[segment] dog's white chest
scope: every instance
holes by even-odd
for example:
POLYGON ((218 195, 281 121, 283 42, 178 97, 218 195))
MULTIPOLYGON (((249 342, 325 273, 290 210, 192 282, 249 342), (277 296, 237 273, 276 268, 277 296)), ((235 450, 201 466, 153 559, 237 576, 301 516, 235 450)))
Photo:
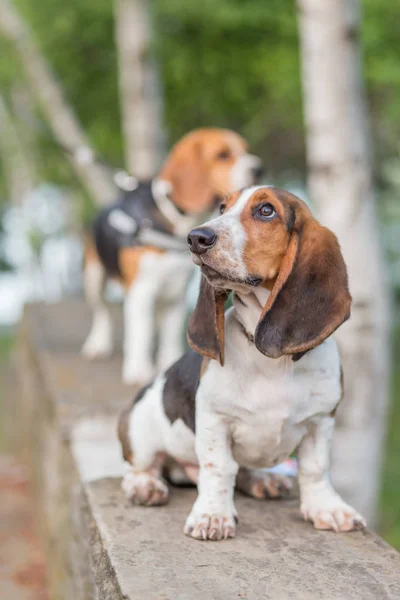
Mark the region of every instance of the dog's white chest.
POLYGON ((304 423, 299 422, 297 417, 306 403, 309 392, 306 385, 294 381, 289 377, 283 381, 273 380, 266 385, 265 378, 260 377, 248 383, 244 392, 240 406, 234 404, 231 408, 231 427, 233 456, 240 465, 255 468, 272 466, 284 460, 296 447, 305 433, 304 423))
POLYGON ((295 364, 289 356, 276 360, 266 358, 245 340, 243 344, 243 335, 237 339, 236 330, 227 351, 225 367, 220 367, 216 362, 210 369, 210 373, 204 377, 204 392, 212 397, 212 409, 223 417, 224 421, 229 423, 233 455, 239 465, 254 468, 268 467, 279 463, 294 451, 306 433, 309 420, 321 413, 329 413, 339 400, 337 350, 333 341, 314 351, 295 364), (332 360, 324 362, 324 354, 333 354, 332 360), (314 363, 319 366, 316 370, 314 363))

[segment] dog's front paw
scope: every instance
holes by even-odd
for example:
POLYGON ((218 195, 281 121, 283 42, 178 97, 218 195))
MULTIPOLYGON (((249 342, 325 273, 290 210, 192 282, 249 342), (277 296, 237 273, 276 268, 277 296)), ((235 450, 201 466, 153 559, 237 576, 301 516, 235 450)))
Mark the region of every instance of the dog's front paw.
POLYGON ((105 338, 104 339, 97 336, 89 335, 81 350, 81 355, 90 360, 93 360, 103 358, 107 358, 111 356, 113 352, 113 345, 111 339, 105 338))
POLYGON ((365 519, 339 497, 335 497, 334 499, 323 502, 303 501, 301 505, 301 512, 305 520, 313 522, 315 528, 323 530, 332 530, 336 532, 346 532, 356 530, 361 530, 366 527, 366 523, 365 519))
POLYGON ((185 534, 197 540, 207 540, 218 541, 234 537, 236 528, 236 515, 227 511, 226 514, 217 512, 213 513, 203 513, 192 510, 186 521, 184 529, 185 534))

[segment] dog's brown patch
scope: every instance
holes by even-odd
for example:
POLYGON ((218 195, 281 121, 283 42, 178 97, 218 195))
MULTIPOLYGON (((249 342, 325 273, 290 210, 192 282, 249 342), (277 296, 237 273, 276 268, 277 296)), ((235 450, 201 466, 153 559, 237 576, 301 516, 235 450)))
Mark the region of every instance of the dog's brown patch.
POLYGON ((95 242, 92 236, 86 233, 84 237, 84 265, 91 263, 101 262, 97 252, 95 242))
POLYGON ((119 251, 119 264, 123 286, 127 289, 131 286, 138 272, 141 259, 147 253, 165 254, 165 250, 149 246, 144 246, 142 247, 122 247, 119 251))
POLYGON ((283 202, 273 188, 264 188, 255 192, 251 197, 241 215, 241 221, 247 235, 247 240, 244 250, 244 261, 249 273, 255 273, 263 278, 265 287, 270 288, 281 269, 282 261, 288 248, 291 234, 290 225, 290 209, 283 202), (265 203, 271 204, 278 216, 267 223, 254 218, 254 212, 258 206, 265 203))
POLYGON ((123 410, 120 415, 118 421, 118 437, 122 447, 122 452, 124 460, 129 463, 133 465, 133 453, 129 437, 129 420, 131 412, 132 411, 134 402, 132 402, 129 407, 123 410))
POLYGON ((200 379, 203 377, 206 371, 210 361, 210 359, 206 357, 204 357, 201 366, 200 375, 200 379))

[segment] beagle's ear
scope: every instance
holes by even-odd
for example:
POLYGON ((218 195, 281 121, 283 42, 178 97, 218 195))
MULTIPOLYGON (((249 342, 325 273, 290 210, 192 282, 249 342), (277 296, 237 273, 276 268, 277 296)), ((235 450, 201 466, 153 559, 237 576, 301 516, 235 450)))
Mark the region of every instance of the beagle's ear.
POLYGON ((183 138, 172 151, 160 172, 160 178, 165 179, 170 182, 172 189, 172 195, 174 203, 182 210, 189 213, 200 213, 210 209, 213 205, 214 201, 214 193, 205 163, 205 159, 203 155, 203 146, 200 140, 189 138, 183 138))
POLYGON ((210 285, 204 276, 202 276, 199 295, 196 307, 189 320, 187 336, 190 347, 203 356, 219 361, 223 367, 224 362, 224 305, 229 293, 224 290, 219 290, 210 285))
POLYGON ((348 288, 347 271, 336 236, 329 230, 319 224, 316 220, 309 218, 297 230, 295 225, 279 274, 263 311, 255 333, 255 343, 260 352, 272 358, 277 358, 283 355, 291 355, 302 354, 320 344, 350 317, 351 298, 348 288))

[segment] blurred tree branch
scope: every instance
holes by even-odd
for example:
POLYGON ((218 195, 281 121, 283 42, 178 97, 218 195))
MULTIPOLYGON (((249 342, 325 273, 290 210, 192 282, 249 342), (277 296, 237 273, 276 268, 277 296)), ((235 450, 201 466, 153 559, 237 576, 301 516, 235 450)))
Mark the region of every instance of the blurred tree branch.
POLYGON ((161 85, 156 64, 152 56, 151 39, 151 25, 150 2, 146 0, 114 0, 115 18, 115 37, 118 54, 119 70, 120 98, 122 113, 122 126, 125 143, 126 164, 129 173, 143 179, 150 179, 155 173, 161 162, 164 152, 164 130, 162 120, 162 108, 161 85))
POLYGON ((0 156, 2 161, 5 166, 4 172, 6 181, 6 192, 8 196, 8 201, 15 205, 20 205, 25 195, 33 189, 37 175, 34 163, 31 159, 30 155, 26 152, 19 136, 18 130, 7 106, 2 96, 0 94, 0 156))
POLYGON ((86 136, 72 109, 67 103, 63 95, 61 86, 51 72, 47 63, 35 43, 28 27, 10 0, 0 0, 0 33, 12 41, 23 66, 32 91, 41 107, 52 130, 54 137, 60 145, 73 151, 68 157, 76 174, 96 204, 103 205, 112 200, 115 194, 115 188, 112 182, 111 174, 103 167, 94 162, 94 153, 86 136))
POLYGON ((372 525, 376 522, 377 501, 386 425, 388 394, 390 303, 384 263, 379 238, 379 222, 376 215, 372 173, 370 140, 360 47, 360 0, 297 0, 301 43, 305 119, 307 135, 308 180, 310 192, 322 222, 338 235, 349 271, 350 289, 353 297, 352 318, 337 332, 345 378, 345 399, 338 412, 333 451, 332 477, 338 489, 348 501, 363 513, 372 525))

